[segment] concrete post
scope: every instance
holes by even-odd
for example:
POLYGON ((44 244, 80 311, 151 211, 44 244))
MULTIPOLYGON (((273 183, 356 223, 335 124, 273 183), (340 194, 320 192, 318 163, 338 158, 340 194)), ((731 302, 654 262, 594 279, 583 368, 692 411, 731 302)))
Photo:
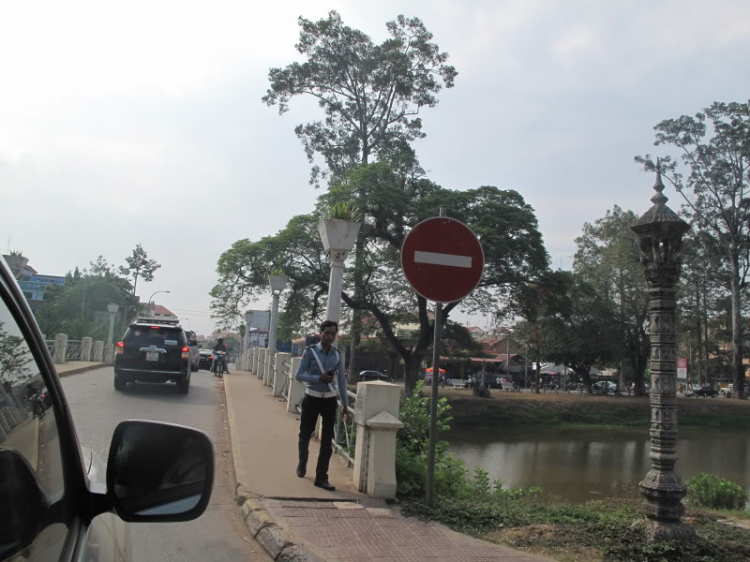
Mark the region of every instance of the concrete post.
POLYGON ((275 354, 274 350, 269 348, 266 352, 265 357, 265 363, 263 373, 263 382, 264 386, 272 386, 272 381, 274 361, 275 354))
POLYGON ((114 346, 111 342, 107 342, 104 346, 104 363, 107 365, 114 365, 114 346))
POLYGON ((81 355, 80 360, 88 362, 91 361, 92 347, 93 341, 91 337, 83 337, 81 345, 81 355))
POLYGON ((100 340, 94 342, 93 351, 93 361, 101 363, 104 359, 104 342, 100 340))
POLYGON ((260 348, 254 347, 252 350, 252 354, 251 365, 250 369, 252 373, 256 373, 257 371, 257 361, 259 356, 258 352, 260 348))
POLYGON ((302 400, 305 392, 305 386, 302 382, 297 381, 295 377, 301 362, 301 357, 292 357, 291 372, 290 376, 291 378, 289 385, 287 408, 287 412, 293 413, 297 412, 296 408, 298 403, 302 400))
POLYGON ((65 334, 56 334, 54 342, 53 355, 53 362, 56 364, 63 364, 66 362, 67 346, 68 336, 65 334))
POLYGON ((264 348, 258 348, 258 354, 257 365, 255 373, 258 379, 263 379, 263 370, 265 363, 265 357, 267 350, 264 348))
POLYGON ((284 386, 287 379, 286 369, 290 366, 291 359, 291 355, 287 353, 277 353, 275 359, 275 373, 272 386, 274 397, 281 397, 284 386))
POLYGON ((354 484, 358 490, 376 498, 395 498, 397 485, 395 468, 396 452, 396 432, 404 425, 399 419, 399 410, 400 388, 393 384, 381 382, 362 382, 357 384, 357 400, 354 418, 357 428, 354 471, 354 484))

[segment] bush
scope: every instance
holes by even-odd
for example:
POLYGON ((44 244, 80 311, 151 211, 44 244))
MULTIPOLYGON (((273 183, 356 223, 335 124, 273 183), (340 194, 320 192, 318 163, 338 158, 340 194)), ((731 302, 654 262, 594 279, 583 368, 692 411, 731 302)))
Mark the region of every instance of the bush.
POLYGON ((706 473, 700 473, 692 478, 688 483, 688 499, 692 504, 717 509, 743 509, 748 500, 748 495, 744 488, 738 484, 714 475, 706 473))

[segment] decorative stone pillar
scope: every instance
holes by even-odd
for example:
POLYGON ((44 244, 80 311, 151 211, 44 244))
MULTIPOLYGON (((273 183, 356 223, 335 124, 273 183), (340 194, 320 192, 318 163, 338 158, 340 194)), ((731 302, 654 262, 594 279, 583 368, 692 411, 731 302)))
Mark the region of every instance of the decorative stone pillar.
POLYGON ((297 381, 295 377, 301 362, 301 356, 292 358, 290 378, 288 394, 287 408, 287 412, 293 413, 297 413, 296 406, 303 398, 305 391, 305 384, 297 381))
POLYGON ((104 363, 107 365, 114 365, 114 346, 111 342, 107 342, 104 346, 104 363))
POLYGON ((400 388, 394 384, 381 382, 360 382, 357 386, 357 400, 354 418, 357 428, 354 468, 354 484, 360 492, 366 493, 371 497, 388 499, 395 498, 397 485, 395 465, 396 461, 396 432, 404 425, 399 419, 399 410, 400 388))
POLYGON ((651 410, 650 439, 650 455, 652 468, 639 486, 645 500, 641 505, 650 522, 645 531, 649 541, 687 541, 694 533, 692 528, 679 521, 685 510, 681 502, 687 490, 675 470, 677 426, 676 405, 676 377, 675 288, 680 270, 679 255, 684 235, 691 227, 668 207, 661 176, 660 167, 657 163, 656 194, 651 200, 654 204, 632 228, 639 238, 649 295, 650 333, 651 348, 649 365, 651 374, 650 402, 651 410))
POLYGON ((53 362, 56 364, 62 364, 66 363, 67 347, 68 336, 65 334, 56 334, 54 342, 53 355, 53 362))
POLYGON ((291 355, 288 353, 277 353, 275 357, 275 371, 272 384, 273 394, 274 397, 281 397, 283 389, 287 380, 288 380, 286 371, 291 362, 291 355))
POLYGON ((255 371, 255 375, 260 379, 264 378, 263 377, 263 368, 265 364, 265 355, 267 350, 264 348, 258 348, 258 352, 257 363, 255 371))
POLYGON ((103 362, 104 358, 104 342, 100 340, 94 342, 93 351, 93 361, 99 363, 103 362))
POLYGON ((90 362, 91 360, 92 349, 93 341, 91 337, 83 337, 81 343, 81 354, 80 361, 90 362))

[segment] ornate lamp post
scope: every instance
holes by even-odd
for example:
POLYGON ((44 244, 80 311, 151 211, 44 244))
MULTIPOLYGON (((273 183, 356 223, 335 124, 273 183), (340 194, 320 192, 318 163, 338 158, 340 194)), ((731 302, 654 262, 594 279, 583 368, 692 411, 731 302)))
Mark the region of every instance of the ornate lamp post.
POLYGON ((661 176, 661 169, 657 162, 656 195, 652 197, 653 207, 643 215, 632 229, 638 236, 649 294, 650 330, 650 365, 651 377, 650 402, 651 410, 650 439, 650 455, 652 468, 639 486, 644 499, 642 507, 650 522, 646 529, 647 539, 651 541, 688 540, 693 534, 692 528, 680 521, 684 508, 681 501, 687 491, 674 469, 677 458, 676 453, 677 419, 676 414, 676 381, 675 286, 679 276, 679 255, 684 234, 690 230, 690 226, 668 207, 661 176))

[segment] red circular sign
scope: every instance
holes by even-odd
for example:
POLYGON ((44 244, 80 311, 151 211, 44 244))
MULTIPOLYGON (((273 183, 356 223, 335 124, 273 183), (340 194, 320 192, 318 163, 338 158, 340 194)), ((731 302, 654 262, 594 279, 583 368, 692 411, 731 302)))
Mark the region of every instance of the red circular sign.
POLYGON ((484 266, 484 253, 477 237, 466 225, 459 221, 448 217, 434 217, 421 222, 413 228, 403 243, 401 254, 401 261, 405 276, 415 291, 428 300, 445 303, 461 300, 479 284, 484 266))

